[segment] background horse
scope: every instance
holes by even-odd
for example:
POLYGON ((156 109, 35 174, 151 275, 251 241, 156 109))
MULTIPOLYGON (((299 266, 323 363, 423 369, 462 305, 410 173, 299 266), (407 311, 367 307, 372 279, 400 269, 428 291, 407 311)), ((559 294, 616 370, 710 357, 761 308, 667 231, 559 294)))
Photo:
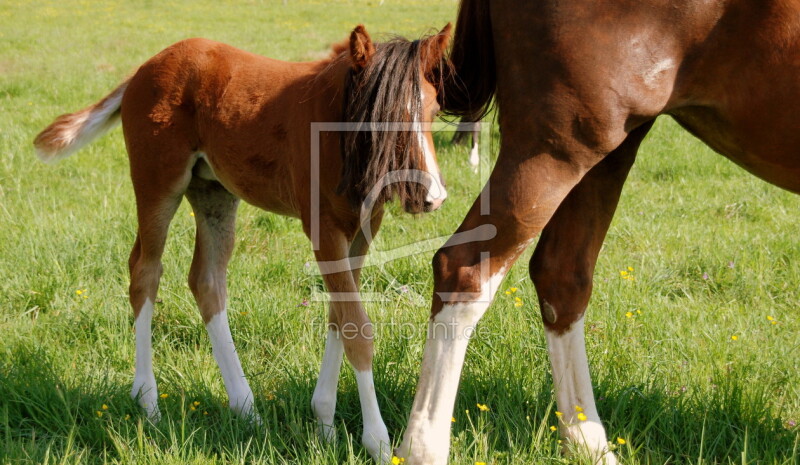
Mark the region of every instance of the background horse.
POLYGON ((471 139, 471 143, 468 161, 476 172, 480 163, 480 157, 479 150, 481 126, 480 118, 465 116, 459 122, 456 130, 451 140, 452 145, 464 145, 468 134, 471 139))
POLYGON ((322 366, 311 404, 324 440, 335 438, 333 419, 339 373, 344 353, 355 370, 364 421, 363 443, 371 455, 381 463, 390 460, 389 437, 377 404, 372 373, 373 345, 371 324, 357 294, 360 270, 372 236, 381 224, 383 202, 397 196, 409 213, 436 210, 446 198, 429 128, 438 110, 437 89, 432 83, 449 40, 449 25, 437 35, 413 43, 400 38, 375 46, 362 25, 353 30, 348 43, 336 46, 330 59, 307 63, 287 63, 248 53, 223 44, 195 38, 172 45, 142 65, 137 72, 101 101, 79 112, 60 116, 34 140, 39 157, 47 162, 69 155, 121 120, 130 162, 139 226, 130 261, 130 299, 136 319, 136 372, 131 393, 153 421, 159 419, 158 393, 151 359, 151 323, 161 271, 161 260, 169 224, 184 195, 192 205, 197 227, 196 245, 188 281, 204 320, 233 410, 258 422, 253 396, 234 348, 226 314, 226 269, 233 249, 235 217, 239 199, 269 211, 300 218, 307 235, 312 236, 313 222, 318 221, 319 237, 313 248, 331 298, 328 335, 322 366), (354 124, 355 130, 343 134, 332 132, 319 134, 319 179, 311 172, 312 122, 343 122, 354 124), (384 130, 373 122, 400 123, 409 130, 384 130), (377 205, 362 219, 358 208, 366 200, 377 205), (387 186, 386 177, 392 173, 408 174, 387 186))
POLYGON ((537 291, 551 363, 562 436, 601 462, 616 463, 595 405, 584 342, 583 316, 590 297, 595 263, 638 148, 658 115, 667 114, 718 152, 764 180, 795 193, 800 192, 800 112, 800 3, 780 0, 680 1, 542 2, 515 2, 508 0, 462 0, 451 55, 457 78, 446 88, 444 109, 459 115, 480 114, 495 95, 502 138, 498 161, 483 191, 455 234, 488 229, 492 233, 475 241, 454 241, 437 252, 433 261, 434 291, 429 332, 416 395, 400 453, 409 465, 447 463, 451 417, 469 335, 486 310, 507 270, 541 231, 529 272, 537 291))

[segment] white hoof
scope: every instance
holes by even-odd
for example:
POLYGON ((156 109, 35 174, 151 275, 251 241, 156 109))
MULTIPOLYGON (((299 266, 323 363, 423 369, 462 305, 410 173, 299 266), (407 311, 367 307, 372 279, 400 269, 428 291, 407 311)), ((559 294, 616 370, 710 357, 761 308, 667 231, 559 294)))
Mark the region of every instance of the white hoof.
POLYGON ((374 427, 371 431, 365 430, 362 439, 362 444, 377 464, 383 465, 387 465, 391 463, 392 455, 392 451, 390 439, 385 425, 381 424, 380 426, 374 427))
POLYGON ((600 422, 588 421, 577 424, 569 425, 563 429, 565 441, 564 454, 570 456, 578 455, 588 457, 594 465, 617 465, 618 462, 615 456, 609 449, 605 430, 600 422))
POLYGON ((447 465, 447 461, 449 453, 449 444, 440 444, 436 446, 415 441, 413 445, 406 440, 394 451, 396 456, 404 459, 404 465, 447 465))
POLYGON ((320 440, 325 443, 329 444, 333 444, 336 439, 336 430, 335 425, 327 423, 318 422, 317 427, 317 433, 320 440))
POLYGON ((135 401, 145 410, 148 420, 154 423, 159 423, 161 416, 158 404, 158 396, 157 387, 154 379, 143 381, 135 380, 131 392, 131 398, 135 401))
POLYGON ((229 404, 231 409, 238 416, 254 425, 262 426, 263 422, 260 416, 255 409, 253 401, 253 396, 252 393, 239 399, 231 399, 229 404))

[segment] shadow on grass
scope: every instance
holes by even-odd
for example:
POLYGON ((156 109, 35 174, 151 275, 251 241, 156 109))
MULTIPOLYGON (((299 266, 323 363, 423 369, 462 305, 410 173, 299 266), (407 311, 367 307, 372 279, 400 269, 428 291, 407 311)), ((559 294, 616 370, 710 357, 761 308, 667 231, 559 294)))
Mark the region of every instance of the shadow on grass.
MULTIPOLYGON (((797 464, 799 459, 800 427, 789 428, 771 413, 775 405, 768 387, 755 387, 748 384, 746 373, 716 378, 710 392, 690 391, 671 394, 655 380, 649 385, 630 385, 620 388, 624 381, 601 379, 595 386, 598 408, 609 438, 613 443, 619 436, 626 440, 627 444, 617 449, 623 459, 634 451, 637 463, 743 463, 743 457, 761 463, 797 464)), ((548 433, 549 443, 557 439, 555 433, 549 433, 549 425, 557 425, 551 377, 548 366, 543 368, 542 383, 528 390, 513 378, 485 376, 475 372, 462 378, 456 416, 467 408, 475 409, 475 402, 489 402, 492 407, 484 424, 489 434, 489 442, 496 451, 511 452, 509 445, 537 445, 532 440, 537 428, 548 433)), ((454 434, 459 434, 459 430, 474 428, 457 417, 454 434)))
MULTIPOLYGON (((173 394, 160 401, 163 419, 158 425, 149 424, 129 396, 129 380, 114 380, 100 372, 96 377, 64 380, 47 350, 16 347, 11 358, 0 364, 0 444, 5 443, 3 462, 21 460, 41 463, 49 456, 67 455, 80 449, 83 462, 134 461, 139 457, 169 457, 183 459, 240 457, 269 463, 302 461, 310 457, 340 463, 350 460, 348 450, 355 450, 361 460, 367 456, 359 446, 362 425, 358 395, 352 376, 345 376, 341 382, 336 416, 340 447, 322 447, 324 457, 314 443, 314 419, 309 405, 315 382, 314 374, 287 376, 278 382, 271 395, 260 393, 254 379, 257 406, 265 425, 255 427, 233 416, 225 402, 200 383, 186 385, 183 394, 173 394)), ((796 450, 800 431, 787 429, 780 420, 769 415, 769 389, 752 389, 745 376, 729 376, 709 393, 670 394, 655 382, 648 386, 632 385, 620 389, 620 380, 600 381, 596 388, 599 410, 611 439, 623 436, 629 443, 619 452, 623 459, 634 449, 638 463, 724 462, 741 461, 742 451, 747 450, 747 458, 774 463, 797 463, 796 450)), ((534 386, 528 386, 513 377, 468 367, 462 380, 452 433, 469 438, 477 432, 486 434, 491 449, 500 454, 539 449, 548 444, 555 450, 555 438, 547 426, 556 424, 549 376, 545 370, 534 386), (488 412, 478 412, 475 403, 487 403, 492 409, 488 412)), ((389 431, 397 442, 407 420, 416 384, 416 373, 390 373, 376 373, 376 388, 389 431)), ((386 359, 379 359, 377 366, 386 366, 386 359)))
MULTIPOLYGON (((0 462, 48 463, 60 461, 90 463, 158 461, 187 463, 237 459, 273 463, 293 461, 319 452, 313 444, 313 423, 309 405, 313 379, 288 382, 272 398, 256 395, 257 408, 264 420, 264 426, 254 425, 235 416, 227 406, 227 399, 221 399, 201 384, 191 383, 185 386, 182 393, 174 393, 158 401, 163 419, 157 424, 150 423, 129 395, 130 380, 114 380, 100 372, 94 377, 64 377, 63 364, 45 350, 16 346, 10 358, 0 364, 0 462)), ((346 447, 325 451, 332 462, 342 462, 347 458, 346 447)))

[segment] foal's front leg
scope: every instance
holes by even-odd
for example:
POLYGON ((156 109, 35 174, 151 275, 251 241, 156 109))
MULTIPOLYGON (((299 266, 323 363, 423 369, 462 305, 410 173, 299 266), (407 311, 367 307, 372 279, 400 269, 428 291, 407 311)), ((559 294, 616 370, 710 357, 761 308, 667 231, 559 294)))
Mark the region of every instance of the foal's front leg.
POLYGON ((320 433, 323 439, 330 441, 335 435, 333 421, 336 399, 336 387, 343 354, 347 356, 354 370, 358 388, 364 425, 362 443, 376 462, 383 464, 390 462, 391 452, 389 436, 380 412, 374 387, 372 367, 373 351, 373 331, 371 322, 360 301, 357 284, 360 265, 368 244, 360 244, 358 235, 353 245, 354 258, 351 262, 347 239, 342 231, 330 229, 321 233, 320 249, 315 252, 320 269, 330 296, 329 325, 325 352, 318 382, 312 400, 312 407, 317 417, 320 433))

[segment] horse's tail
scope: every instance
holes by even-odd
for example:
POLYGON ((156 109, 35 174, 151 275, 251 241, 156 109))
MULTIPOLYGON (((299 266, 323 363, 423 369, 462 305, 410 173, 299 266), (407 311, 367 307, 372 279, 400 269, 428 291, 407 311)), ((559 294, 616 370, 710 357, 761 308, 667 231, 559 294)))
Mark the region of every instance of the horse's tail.
POLYGON ((38 158, 47 163, 51 163, 72 154, 112 128, 120 121, 120 115, 121 101, 130 80, 129 78, 103 99, 94 104, 75 113, 61 115, 51 124, 35 137, 34 144, 38 158))
POLYGON ((461 0, 451 54, 452 73, 444 78, 445 82, 443 108, 448 113, 466 117, 473 121, 478 121, 488 110, 496 88, 495 59, 490 11, 490 0, 461 0))

